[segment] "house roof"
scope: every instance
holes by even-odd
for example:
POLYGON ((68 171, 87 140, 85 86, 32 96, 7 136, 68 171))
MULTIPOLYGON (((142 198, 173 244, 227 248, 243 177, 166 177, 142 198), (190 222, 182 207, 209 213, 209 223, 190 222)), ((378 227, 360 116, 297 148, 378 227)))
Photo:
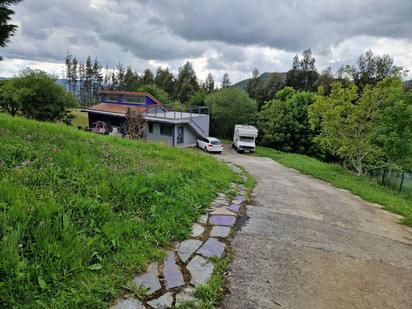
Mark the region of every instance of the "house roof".
POLYGON ((161 105, 161 102, 149 93, 143 92, 137 92, 121 91, 105 90, 101 90, 100 93, 103 94, 113 94, 118 95, 137 96, 144 96, 149 97, 155 102, 160 105, 161 105))
POLYGON ((113 103, 100 103, 98 104, 88 108, 87 111, 91 111, 91 112, 95 111, 97 112, 114 113, 123 116, 127 113, 128 108, 135 108, 140 112, 142 113, 147 111, 156 106, 131 105, 129 103, 128 105, 124 104, 113 103))

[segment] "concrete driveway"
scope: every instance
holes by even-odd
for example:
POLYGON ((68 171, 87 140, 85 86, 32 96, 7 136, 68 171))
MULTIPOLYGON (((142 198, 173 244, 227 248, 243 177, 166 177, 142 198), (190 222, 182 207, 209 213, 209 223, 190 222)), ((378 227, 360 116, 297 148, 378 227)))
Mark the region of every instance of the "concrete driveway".
POLYGON ((228 147, 219 158, 244 166, 255 177, 257 184, 252 205, 247 207, 248 221, 237 233, 232 243, 235 255, 228 278, 229 293, 223 301, 222 307, 230 309, 257 308, 393 308, 412 308, 412 229, 398 223, 400 218, 381 209, 377 205, 371 204, 347 192, 283 166, 270 159, 237 154, 228 147))

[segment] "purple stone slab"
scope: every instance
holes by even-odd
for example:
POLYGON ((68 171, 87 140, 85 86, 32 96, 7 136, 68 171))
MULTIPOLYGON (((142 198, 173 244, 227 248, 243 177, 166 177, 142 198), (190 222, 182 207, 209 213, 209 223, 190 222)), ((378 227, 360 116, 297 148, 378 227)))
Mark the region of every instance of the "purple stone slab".
POLYGON ((233 226, 236 220, 236 217, 232 216, 220 215, 213 215, 212 217, 211 215, 210 221, 212 225, 233 226))
POLYGON ((213 238, 209 238, 197 252, 205 257, 221 257, 223 254, 225 247, 225 245, 221 242, 213 238))
POLYGON ((236 212, 238 212, 240 208, 240 205, 236 204, 232 204, 228 207, 226 207, 230 210, 236 212))
POLYGON ((166 288, 169 289, 184 285, 184 281, 183 276, 177 265, 176 265, 174 252, 170 251, 169 251, 164 261, 163 272, 166 284, 166 288))
POLYGON ((241 202, 244 202, 245 200, 245 198, 241 195, 239 195, 235 197, 235 200, 237 200, 241 202))

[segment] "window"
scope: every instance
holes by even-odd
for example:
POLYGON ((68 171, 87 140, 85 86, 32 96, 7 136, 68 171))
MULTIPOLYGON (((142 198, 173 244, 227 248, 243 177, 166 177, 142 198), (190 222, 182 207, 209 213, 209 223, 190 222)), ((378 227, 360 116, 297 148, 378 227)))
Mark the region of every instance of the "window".
POLYGON ((149 133, 153 133, 153 123, 149 123, 148 125, 148 129, 149 133))
POLYGON ((254 137, 244 136, 240 136, 240 141, 245 142, 254 142, 254 137))
POLYGON ((124 96, 123 98, 123 102, 127 103, 131 103, 144 104, 146 101, 144 96, 124 96))
POLYGON ((107 94, 106 97, 106 102, 118 102, 118 95, 111 94, 107 94))
POLYGON ((161 135, 172 136, 173 134, 173 127, 171 126, 164 125, 160 125, 160 133, 161 135))
POLYGON ((211 143, 213 145, 219 145, 222 143, 220 141, 216 139, 217 140, 211 140, 210 144, 211 143))

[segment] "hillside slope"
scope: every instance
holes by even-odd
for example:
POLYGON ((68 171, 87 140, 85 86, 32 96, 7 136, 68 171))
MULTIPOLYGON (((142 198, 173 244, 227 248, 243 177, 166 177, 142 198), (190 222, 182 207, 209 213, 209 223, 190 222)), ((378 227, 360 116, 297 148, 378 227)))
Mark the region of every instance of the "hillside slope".
POLYGON ((177 239, 183 239, 188 235, 192 224, 218 192, 224 190, 235 177, 230 169, 209 156, 194 151, 176 149, 161 145, 96 135, 60 125, 41 123, 20 118, 13 118, 0 113, 0 288, 0 307, 55 308, 104 307, 125 291, 130 274, 142 271, 150 260, 160 260, 163 256, 162 248, 177 239))
MULTIPOLYGON (((285 81, 286 81, 286 72, 264 72, 259 76, 264 85, 265 84, 266 84, 272 74, 279 74, 280 77, 285 81)), ((250 80, 250 78, 238 82, 232 85, 235 87, 242 88, 240 89, 246 90, 248 81, 250 80)))

